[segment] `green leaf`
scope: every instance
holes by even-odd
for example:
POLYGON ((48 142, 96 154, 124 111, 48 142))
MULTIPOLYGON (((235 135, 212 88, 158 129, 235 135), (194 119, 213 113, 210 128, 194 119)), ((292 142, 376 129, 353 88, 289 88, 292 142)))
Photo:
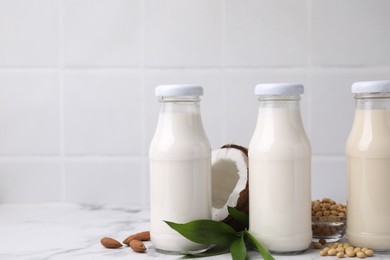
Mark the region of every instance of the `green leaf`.
POLYGON ((243 233, 241 231, 241 236, 232 242, 230 249, 231 255, 233 260, 245 260, 246 256, 246 247, 245 245, 243 233))
POLYGON ((227 244, 223 244, 225 245, 217 245, 205 251, 205 252, 189 254, 187 254, 182 258, 193 258, 206 257, 218 255, 225 254, 230 252, 230 246, 227 244))
POLYGON ((237 238, 238 236, 233 228, 226 224, 221 222, 210 220, 196 220, 183 224, 175 223, 173 222, 165 221, 170 227, 178 232, 183 236, 188 239, 196 243, 203 244, 229 244, 237 238))
POLYGON ((246 241, 248 241, 249 244, 257 248, 261 254, 263 256, 264 260, 274 260, 273 256, 270 253, 266 248, 261 245, 251 233, 246 230, 243 232, 245 233, 246 241))
POLYGON ((249 216, 245 213, 236 209, 237 208, 229 207, 228 205, 228 211, 230 216, 239 222, 244 226, 244 228, 248 229, 249 227, 249 216))

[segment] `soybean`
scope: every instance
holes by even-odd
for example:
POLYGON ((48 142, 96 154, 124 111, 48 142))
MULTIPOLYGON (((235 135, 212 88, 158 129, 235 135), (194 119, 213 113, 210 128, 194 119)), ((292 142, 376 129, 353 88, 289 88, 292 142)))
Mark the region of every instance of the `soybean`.
MULTIPOLYGON (((361 248, 360 247, 356 247, 356 248, 347 243, 339 243, 335 242, 337 243, 331 243, 321 250, 320 253, 321 256, 336 256, 339 258, 344 258, 345 256, 352 257, 364 258, 368 257, 372 257, 374 254, 373 250, 370 249, 365 247, 361 248)), ((322 245, 323 246, 320 242, 324 242, 325 241, 321 241, 313 243, 313 247, 320 249, 322 245)))
POLYGON ((324 239, 319 239, 319 241, 317 241, 323 245, 327 244, 326 243, 326 240, 324 239))
POLYGON ((338 252, 336 256, 339 258, 344 258, 344 253, 342 252, 338 252))
POLYGON ((364 251, 364 254, 369 257, 372 257, 374 254, 372 250, 368 249, 364 251))
POLYGON ((366 256, 362 251, 358 251, 356 254, 357 257, 361 258, 365 258, 366 256))
POLYGON ((335 256, 337 253, 336 249, 332 248, 326 253, 330 256, 335 256))
POLYGON ((314 249, 321 249, 322 248, 322 244, 318 242, 314 242, 312 245, 314 249))
POLYGON ((327 252, 323 250, 321 251, 320 252, 320 256, 327 256, 327 252))

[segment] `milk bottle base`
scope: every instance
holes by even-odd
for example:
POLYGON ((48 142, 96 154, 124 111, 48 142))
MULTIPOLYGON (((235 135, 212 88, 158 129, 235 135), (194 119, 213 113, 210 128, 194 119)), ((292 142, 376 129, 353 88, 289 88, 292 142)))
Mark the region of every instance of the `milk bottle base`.
POLYGON ((303 249, 305 250, 291 251, 276 251, 270 250, 270 253, 277 255, 297 255, 302 253, 306 251, 308 249, 303 249))
POLYGON ((352 244, 350 245, 361 247, 367 247, 378 253, 384 253, 389 254, 390 252, 390 236, 384 236, 372 234, 356 233, 347 231, 347 235, 348 241, 352 244))
POLYGON ((163 254, 174 255, 192 254, 195 254, 205 252, 208 248, 198 250, 188 251, 173 251, 167 250, 156 248, 155 249, 156 251, 163 254))
POLYGON ((281 255, 294 255, 302 253, 309 249, 311 242, 311 233, 303 234, 298 234, 291 236, 284 236, 282 237, 263 235, 252 232, 256 239, 262 243, 271 253, 281 255))
MULTIPOLYGON (((284 251, 272 250, 268 249, 270 253, 277 255, 297 255, 303 253, 309 249, 307 248, 305 249, 300 250, 284 251)), ((254 247, 251 247, 253 250, 258 251, 258 249, 254 247)))
POLYGON ((202 244, 198 244, 177 235, 168 235, 170 234, 162 235, 163 234, 156 235, 151 232, 151 241, 154 246, 155 250, 161 253, 175 255, 190 253, 198 253, 208 250, 209 245, 202 244))

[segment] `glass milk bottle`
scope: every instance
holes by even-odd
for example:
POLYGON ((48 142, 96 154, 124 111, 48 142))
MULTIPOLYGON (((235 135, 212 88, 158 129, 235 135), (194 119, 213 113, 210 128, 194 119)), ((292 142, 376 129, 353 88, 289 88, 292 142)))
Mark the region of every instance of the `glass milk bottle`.
POLYGON ((259 108, 256 128, 249 146, 249 203, 250 230, 258 240, 264 244, 271 252, 282 254, 297 254, 309 248, 312 236, 311 223, 311 147, 303 126, 300 110, 300 96, 304 91, 304 85, 288 83, 276 83, 274 84, 260 84, 256 86, 255 91, 259 101, 259 108))
POLYGON ((346 146, 348 185, 347 208, 348 206, 347 223, 347 234, 349 242, 354 246, 363 247, 368 247, 378 251, 390 251, 390 81, 372 81, 370 82, 357 82, 352 85, 352 91, 355 95, 356 105, 355 115, 353 125, 346 146))
POLYGON ((155 88, 155 93, 161 103, 158 124, 150 146, 149 154, 150 164, 150 199, 151 221, 151 240, 156 250, 166 253, 176 253, 196 251, 206 249, 208 245, 202 245, 191 242, 169 227, 163 220, 179 223, 183 223, 199 219, 211 219, 211 149, 202 124, 199 102, 199 96, 203 95, 203 87, 195 85, 162 85, 155 88))

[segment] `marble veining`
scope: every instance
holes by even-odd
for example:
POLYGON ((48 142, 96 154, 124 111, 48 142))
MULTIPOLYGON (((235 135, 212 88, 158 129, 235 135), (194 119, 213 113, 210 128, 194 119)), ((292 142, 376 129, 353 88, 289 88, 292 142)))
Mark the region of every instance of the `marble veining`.
MULTIPOLYGON (((107 249, 101 246, 100 239, 105 236, 111 237, 121 241, 129 235, 139 231, 149 230, 149 211, 117 205, 88 205, 56 203, 54 204, 6 204, 0 205, 0 260, 53 260, 66 259, 87 260, 92 259, 96 260, 107 259, 121 260, 126 259, 182 259, 182 256, 166 255, 156 252, 150 242, 145 243, 148 249, 146 253, 142 254, 134 253, 128 246, 120 249, 107 249)), ((309 250, 303 254, 295 256, 274 256, 278 259, 288 259, 295 260, 324 259, 314 250, 309 250)), ((253 251, 249 253, 249 259, 262 259, 259 253, 253 251)), ((231 259, 229 254, 218 256, 203 259, 231 259)), ((367 259, 390 259, 390 255, 378 256, 367 259)))

